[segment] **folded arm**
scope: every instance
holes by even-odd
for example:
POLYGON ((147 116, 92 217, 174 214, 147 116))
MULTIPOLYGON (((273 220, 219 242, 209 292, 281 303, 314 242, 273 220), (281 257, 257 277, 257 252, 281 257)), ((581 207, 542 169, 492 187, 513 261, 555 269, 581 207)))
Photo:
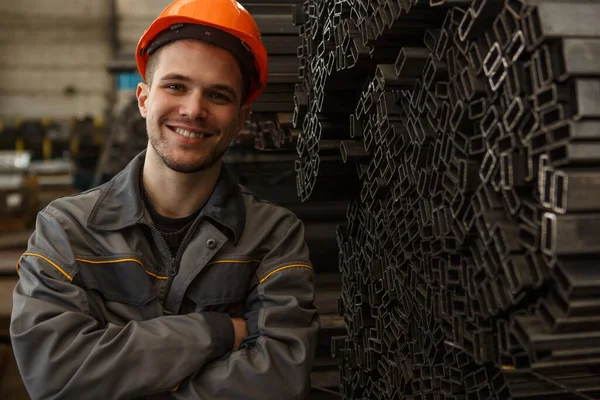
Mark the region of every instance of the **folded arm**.
POLYGON ((240 350, 232 353, 227 357, 207 364, 204 368, 184 381, 171 396, 181 400, 204 399, 242 399, 251 400, 284 399, 289 400, 304 399, 310 389, 310 374, 314 355, 319 324, 317 312, 313 305, 314 295, 314 275, 304 240, 303 226, 299 220, 295 220, 282 240, 263 260, 258 270, 246 302, 246 317, 249 336, 240 350))
POLYGON ((67 236, 53 215, 40 213, 28 251, 19 262, 20 279, 15 289, 10 334, 18 366, 29 394, 36 399, 124 399, 172 390, 184 379, 200 369, 208 362, 223 355, 233 347, 233 327, 228 315, 216 313, 199 313, 177 316, 165 316, 145 321, 131 321, 123 326, 100 323, 92 314, 86 291, 71 282, 76 276, 77 270, 67 236))

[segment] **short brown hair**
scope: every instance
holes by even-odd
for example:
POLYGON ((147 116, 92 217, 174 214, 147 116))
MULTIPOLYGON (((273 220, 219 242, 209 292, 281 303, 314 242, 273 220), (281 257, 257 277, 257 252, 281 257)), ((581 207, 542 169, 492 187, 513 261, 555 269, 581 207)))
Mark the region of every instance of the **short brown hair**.
POLYGON ((146 82, 150 87, 152 84, 152 80, 155 72, 158 65, 159 56, 162 49, 163 48, 159 48, 153 53, 149 56, 146 66, 146 82))

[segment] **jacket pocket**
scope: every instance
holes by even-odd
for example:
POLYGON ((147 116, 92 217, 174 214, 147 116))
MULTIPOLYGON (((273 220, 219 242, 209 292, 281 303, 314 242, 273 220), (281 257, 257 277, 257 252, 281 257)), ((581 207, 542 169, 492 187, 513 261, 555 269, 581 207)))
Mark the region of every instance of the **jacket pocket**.
POLYGON ((251 281, 258 263, 255 261, 214 261, 206 266, 190 285, 185 296, 195 304, 195 311, 207 311, 228 312, 231 314, 239 314, 244 311, 240 309, 239 305, 243 305, 249 289, 251 281))
POLYGON ((132 260, 121 260, 87 261, 79 260, 79 272, 82 287, 87 291, 92 302, 91 307, 99 315, 100 319, 106 322, 121 323, 131 320, 145 320, 158 317, 162 314, 160 303, 158 299, 157 285, 154 281, 161 278, 150 276, 139 262, 132 260))

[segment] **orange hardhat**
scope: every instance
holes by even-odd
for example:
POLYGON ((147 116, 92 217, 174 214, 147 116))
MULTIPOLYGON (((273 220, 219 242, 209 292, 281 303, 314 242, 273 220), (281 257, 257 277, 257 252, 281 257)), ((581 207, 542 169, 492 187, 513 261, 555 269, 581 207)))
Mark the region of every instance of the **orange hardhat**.
POLYGON ((250 104, 259 97, 266 85, 268 70, 268 62, 266 49, 262 43, 260 31, 255 21, 248 11, 235 0, 175 0, 165 9, 143 34, 138 43, 136 51, 136 62, 141 75, 146 81, 146 66, 153 47, 157 47, 177 39, 195 38, 207 41, 220 46, 232 52, 240 62, 242 69, 250 67, 254 71, 242 71, 242 74, 250 74, 250 83, 244 104, 250 104), (185 30, 186 34, 177 34, 185 30), (155 42, 161 42, 158 46, 155 42))

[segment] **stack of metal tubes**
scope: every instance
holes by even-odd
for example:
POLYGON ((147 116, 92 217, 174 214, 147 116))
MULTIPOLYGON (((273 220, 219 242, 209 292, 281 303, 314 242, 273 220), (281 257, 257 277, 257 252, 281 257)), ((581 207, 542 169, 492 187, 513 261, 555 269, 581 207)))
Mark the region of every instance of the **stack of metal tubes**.
POLYGON ((338 360, 341 373, 340 391, 345 399, 600 399, 600 174, 600 2, 582 0, 306 0, 297 7, 301 44, 298 49, 300 83, 295 87, 293 123, 298 128, 296 169, 297 191, 303 201, 326 198, 348 200, 347 222, 337 228, 342 288, 337 307, 345 322, 346 334, 332 338, 332 353, 338 360))
POLYGON ((272 150, 288 151, 292 150, 295 143, 294 134, 289 123, 293 109, 293 101, 289 94, 294 91, 295 84, 300 81, 297 74, 298 62, 296 55, 297 47, 301 44, 297 28, 294 27, 293 3, 288 0, 275 1, 271 0, 241 0, 242 5, 251 12, 258 25, 262 35, 262 40, 269 55, 269 72, 265 89, 262 94, 252 106, 252 113, 241 133, 240 144, 248 144, 259 150, 274 151, 272 150))

